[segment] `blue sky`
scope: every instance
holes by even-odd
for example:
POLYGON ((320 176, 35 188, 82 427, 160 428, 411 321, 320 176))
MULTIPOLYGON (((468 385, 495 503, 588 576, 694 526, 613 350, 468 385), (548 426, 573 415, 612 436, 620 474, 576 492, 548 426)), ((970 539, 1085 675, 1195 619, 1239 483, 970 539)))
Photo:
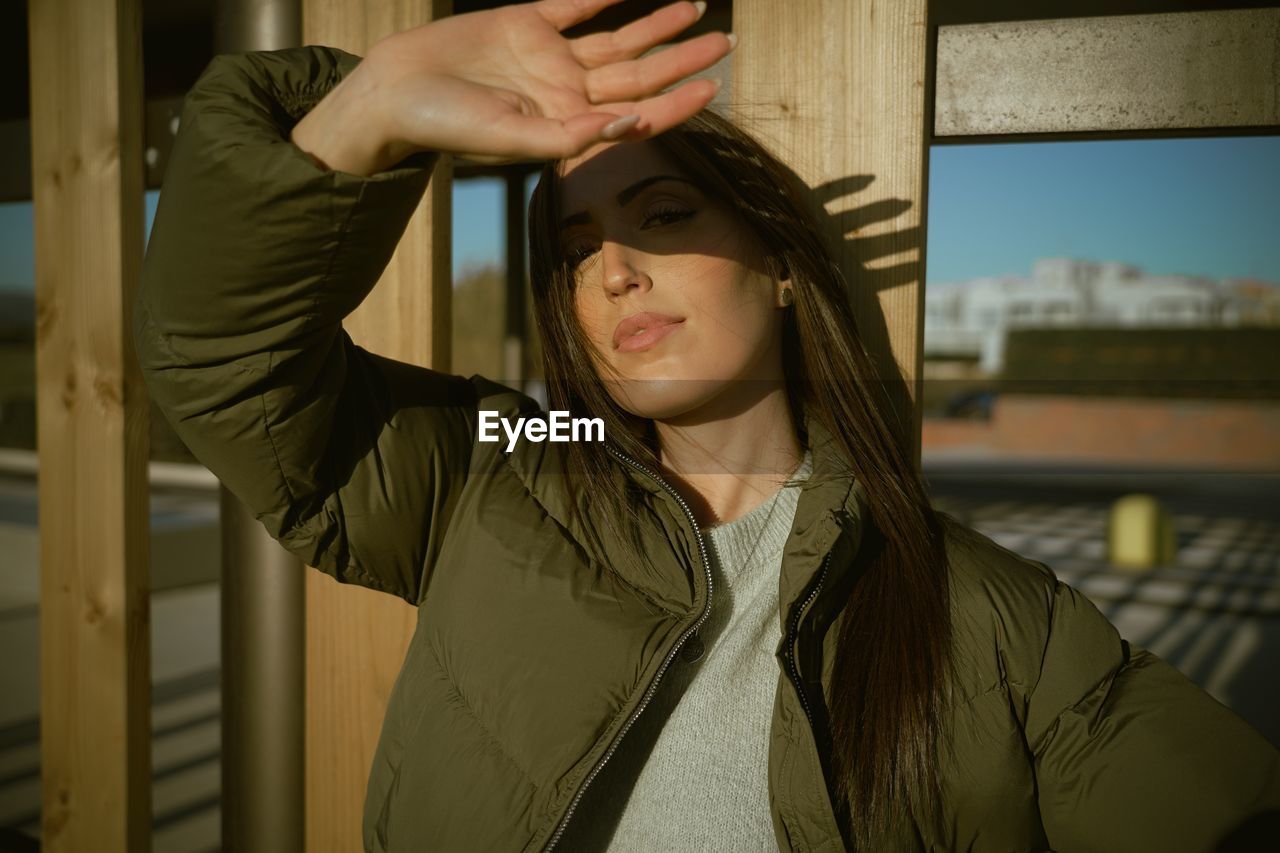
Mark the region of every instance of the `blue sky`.
MULTIPOLYGON (((1037 258, 1062 256, 1128 262, 1153 273, 1253 277, 1280 283, 1280 137, 1239 137, 1235 138, 1043 143, 935 147, 931 152, 928 224, 927 282, 942 283, 985 275, 1026 275, 1037 258)), ((491 179, 456 183, 454 206, 454 268, 459 271, 502 261, 504 241, 501 183, 491 179)), ((34 280, 30 204, 1 204, 0 209, 0 288, 32 289, 34 280)), ((148 193, 148 221, 153 213, 156 193, 148 193)))
MULTIPOLYGON (((494 177, 455 182, 453 221, 453 262, 455 274, 475 267, 493 263, 502 264, 505 253, 505 233, 503 189, 504 182, 494 177)), ((526 207, 536 181, 536 176, 531 175, 525 185, 525 201, 526 207)))
POLYGON ((505 228, 503 220, 503 181, 495 178, 481 178, 476 180, 455 182, 453 205, 453 264, 455 273, 501 259, 505 252, 505 228))
POLYGON ((1133 263, 1152 273, 1255 277, 1280 283, 1280 136, 1162 140, 1031 143, 971 146, 937 146, 931 150, 928 223, 927 282, 941 283, 986 275, 1027 274, 1037 258, 1062 256, 1133 263))

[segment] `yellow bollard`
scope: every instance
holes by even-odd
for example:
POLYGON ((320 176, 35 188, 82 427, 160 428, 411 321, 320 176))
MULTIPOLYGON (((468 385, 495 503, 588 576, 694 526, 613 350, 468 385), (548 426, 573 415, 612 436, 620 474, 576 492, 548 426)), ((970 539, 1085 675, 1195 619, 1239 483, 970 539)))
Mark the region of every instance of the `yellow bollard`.
POLYGON ((1113 566, 1132 569, 1147 569, 1155 566, 1172 564, 1176 554, 1176 540, 1172 519, 1155 496, 1143 493, 1134 493, 1119 498, 1112 505, 1109 517, 1108 544, 1108 560, 1113 566))

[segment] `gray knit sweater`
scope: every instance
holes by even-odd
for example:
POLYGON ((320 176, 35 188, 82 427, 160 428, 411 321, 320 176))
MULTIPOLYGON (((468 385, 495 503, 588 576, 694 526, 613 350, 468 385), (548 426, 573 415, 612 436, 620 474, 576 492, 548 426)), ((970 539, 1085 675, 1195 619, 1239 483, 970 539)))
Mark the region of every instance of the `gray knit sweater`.
MULTIPOLYGON (((713 572, 712 612, 696 637, 690 639, 662 678, 655 695, 582 798, 559 845, 566 851, 741 853, 778 850, 769 808, 767 772, 769 730, 779 671, 775 653, 781 638, 778 616, 778 582, 784 544, 791 530, 800 488, 787 486, 744 517, 703 529, 713 572)), ((808 452, 791 480, 806 480, 811 472, 812 456, 808 452)))

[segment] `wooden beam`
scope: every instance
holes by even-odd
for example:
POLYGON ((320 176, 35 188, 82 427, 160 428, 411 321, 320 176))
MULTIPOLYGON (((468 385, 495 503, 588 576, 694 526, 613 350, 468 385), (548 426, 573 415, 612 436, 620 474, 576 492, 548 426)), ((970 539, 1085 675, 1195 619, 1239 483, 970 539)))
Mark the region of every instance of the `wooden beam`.
POLYGON ((522 389, 529 372, 528 363, 527 317, 529 309, 526 298, 526 265, 527 243, 526 232, 525 173, 513 170, 506 172, 504 186, 505 230, 505 319, 503 345, 501 382, 522 389))
MULTIPOLYGON (((307 572, 307 645, 306 848, 311 853, 361 850, 361 816, 368 775, 391 687, 399 671, 414 625, 416 609, 391 596, 337 583, 317 571, 307 572)), ((450 263, 451 165, 447 157, 437 165, 425 199, 413 217, 386 272, 372 293, 344 324, 357 343, 382 355, 441 370, 449 369, 451 268, 450 263)), ((450 14, 450 0, 303 0, 303 43, 330 45, 361 56, 379 38, 450 14)))
POLYGON ((1066 19, 939 27, 938 33, 936 135, 953 136, 1244 127, 1280 128, 1280 9, 1244 10, 1066 19))
POLYGON ((140 273, 144 242, 142 110, 141 5, 137 0, 30 0, 29 17, 36 264, 36 332, 41 594, 41 737, 44 851, 148 851, 151 819, 148 582, 148 406, 131 334, 131 308, 140 273))
POLYGON ((734 28, 741 40, 733 61, 733 100, 738 120, 779 155, 812 190, 812 206, 820 213, 851 287, 850 296, 858 328, 898 414, 904 446, 919 460, 920 416, 918 405, 922 363, 924 231, 926 203, 927 124, 927 2, 921 0, 877 4, 869 0, 794 0, 782 14, 777 0, 736 0, 733 12, 734 28))

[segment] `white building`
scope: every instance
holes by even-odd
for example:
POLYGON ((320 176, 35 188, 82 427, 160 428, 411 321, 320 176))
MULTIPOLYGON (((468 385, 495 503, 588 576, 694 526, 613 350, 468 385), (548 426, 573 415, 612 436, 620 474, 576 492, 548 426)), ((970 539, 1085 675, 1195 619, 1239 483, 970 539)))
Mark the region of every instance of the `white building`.
POLYGON ((1062 258, 1048 258, 1035 263, 1030 278, 1013 276, 977 278, 961 282, 930 285, 926 288, 924 342, 926 357, 978 357, 983 371, 994 372, 1001 370, 1006 329, 1017 328, 1127 326, 1231 326, 1280 323, 1280 287, 1254 281, 1186 276, 1150 276, 1135 266, 1112 262, 1101 263, 1062 258))

